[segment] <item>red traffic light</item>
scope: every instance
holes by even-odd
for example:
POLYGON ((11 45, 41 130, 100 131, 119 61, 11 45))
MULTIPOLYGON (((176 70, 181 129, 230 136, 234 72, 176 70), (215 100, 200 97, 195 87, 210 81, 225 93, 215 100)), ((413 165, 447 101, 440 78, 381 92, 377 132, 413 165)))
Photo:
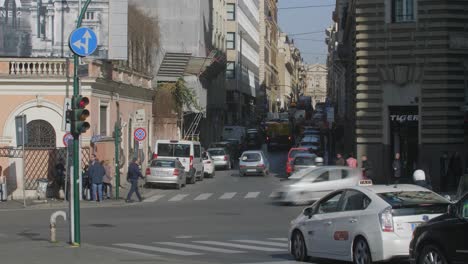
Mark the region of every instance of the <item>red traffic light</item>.
POLYGON ((78 103, 78 107, 81 108, 85 108, 89 103, 89 99, 86 97, 82 97, 78 103))

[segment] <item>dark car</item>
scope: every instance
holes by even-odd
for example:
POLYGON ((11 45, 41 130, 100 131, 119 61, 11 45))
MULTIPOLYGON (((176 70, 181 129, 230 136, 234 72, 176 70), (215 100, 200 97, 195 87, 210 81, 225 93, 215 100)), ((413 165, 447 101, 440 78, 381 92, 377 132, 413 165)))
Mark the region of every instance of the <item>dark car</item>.
POLYGON ((414 231, 412 240, 410 244, 410 260, 412 264, 464 264, 468 263, 468 193, 466 193, 462 199, 455 203, 449 205, 447 213, 435 218, 424 224, 417 227, 414 231))

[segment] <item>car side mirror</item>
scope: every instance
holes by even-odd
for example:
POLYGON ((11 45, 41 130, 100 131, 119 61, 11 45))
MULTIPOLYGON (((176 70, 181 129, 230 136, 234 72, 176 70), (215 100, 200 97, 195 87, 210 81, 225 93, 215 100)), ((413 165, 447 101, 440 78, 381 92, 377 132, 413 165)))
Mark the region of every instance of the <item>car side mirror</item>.
POLYGON ((313 207, 307 207, 309 208, 305 208, 303 212, 303 214, 309 218, 310 219, 312 217, 313 213, 313 207))

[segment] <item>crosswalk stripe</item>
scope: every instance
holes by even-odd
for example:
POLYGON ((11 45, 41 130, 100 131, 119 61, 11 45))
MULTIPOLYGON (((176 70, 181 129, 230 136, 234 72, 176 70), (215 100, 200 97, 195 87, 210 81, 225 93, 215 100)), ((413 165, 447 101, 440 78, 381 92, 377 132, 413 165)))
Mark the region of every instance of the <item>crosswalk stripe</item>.
POLYGON ((283 247, 287 248, 288 246, 288 244, 287 243, 271 242, 266 241, 252 240, 231 240, 235 242, 245 243, 258 244, 258 245, 271 246, 283 247))
POLYGON ((268 238, 269 240, 278 241, 283 241, 287 242, 290 240, 287 238, 268 238))
POLYGON ((188 256, 203 255, 202 253, 198 253, 194 252, 177 250, 166 248, 142 245, 129 243, 122 243, 120 244, 113 244, 116 246, 131 248, 136 249, 152 251, 177 255, 184 256, 188 256))
POLYGON ((179 194, 177 195, 176 195, 169 200, 170 201, 180 201, 184 199, 184 198, 188 196, 188 194, 179 194))
POLYGON ((155 195, 143 200, 143 202, 154 202, 160 199, 166 195, 160 194, 159 195, 155 195))
POLYGON ((221 246, 237 248, 255 250, 259 251, 276 252, 280 252, 285 250, 283 249, 274 248, 268 247, 262 247, 249 245, 232 243, 223 242, 213 241, 194 241, 192 242, 210 245, 221 246))
POLYGON ((124 249, 111 247, 101 246, 97 246, 94 248, 101 249, 102 249, 114 252, 121 253, 133 254, 134 255, 146 257, 152 257, 150 258, 156 257, 160 257, 159 255, 151 254, 135 251, 124 249))
POLYGON ((188 244, 172 242, 158 242, 158 244, 161 244, 171 246, 186 248, 193 249, 208 251, 212 252, 225 253, 231 254, 238 253, 246 253, 242 251, 241 251, 225 249, 211 247, 203 246, 188 244))
POLYGON ((255 198, 261 193, 259 192, 248 192, 246 196, 244 197, 247 198, 255 198))
POLYGON ((214 194, 212 193, 204 193, 199 195, 193 200, 206 200, 214 194))
POLYGON ((229 193, 225 193, 218 199, 232 199, 236 194, 236 192, 227 192, 229 193))

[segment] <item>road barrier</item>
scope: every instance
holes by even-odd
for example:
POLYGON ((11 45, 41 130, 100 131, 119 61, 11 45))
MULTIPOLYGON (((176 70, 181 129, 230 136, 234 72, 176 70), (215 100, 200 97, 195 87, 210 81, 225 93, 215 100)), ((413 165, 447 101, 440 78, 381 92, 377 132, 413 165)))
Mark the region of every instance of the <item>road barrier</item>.
POLYGON ((53 213, 50 218, 50 228, 51 242, 53 243, 57 242, 56 237, 56 219, 58 216, 62 216, 64 219, 64 221, 67 221, 66 211, 57 211, 53 213))

